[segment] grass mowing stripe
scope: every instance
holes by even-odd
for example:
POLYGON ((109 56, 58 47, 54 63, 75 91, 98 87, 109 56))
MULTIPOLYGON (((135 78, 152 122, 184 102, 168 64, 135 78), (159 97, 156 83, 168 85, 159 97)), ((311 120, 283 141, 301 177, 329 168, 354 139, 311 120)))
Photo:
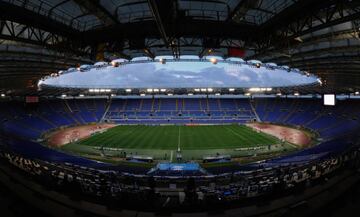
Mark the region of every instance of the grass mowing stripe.
POLYGON ((177 148, 181 148, 181 150, 195 150, 218 149, 230 149, 242 147, 246 147, 273 144, 279 141, 263 133, 259 133, 246 126, 240 125, 232 125, 196 126, 177 126, 173 125, 169 126, 155 126, 133 125, 123 126, 125 125, 119 125, 103 133, 94 135, 78 143, 82 145, 95 146, 105 145, 104 146, 130 149, 177 150, 177 148))
POLYGON ((178 130, 179 128, 178 133, 178 146, 176 147, 178 147, 177 151, 180 151, 180 147, 181 135, 181 129, 180 131, 181 127, 179 125, 178 130))

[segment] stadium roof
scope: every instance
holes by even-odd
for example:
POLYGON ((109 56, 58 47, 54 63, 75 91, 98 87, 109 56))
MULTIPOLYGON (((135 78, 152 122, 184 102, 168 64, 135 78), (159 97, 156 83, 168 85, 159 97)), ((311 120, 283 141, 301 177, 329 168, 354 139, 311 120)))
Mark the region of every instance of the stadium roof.
POLYGON ((206 0, 96 0, 0 0, 0 87, 6 91, 19 87, 35 88, 38 78, 61 70, 79 65, 122 58, 130 59, 139 56, 153 57, 163 55, 178 57, 182 55, 210 55, 226 57, 235 56, 248 60, 257 59, 263 62, 274 62, 280 65, 285 65, 314 73, 323 78, 325 86, 334 91, 339 90, 355 91, 360 89, 359 63, 360 2, 352 0, 206 0))
POLYGON ((50 76, 42 80, 41 83, 50 86, 69 88, 82 88, 86 89, 93 88, 112 88, 116 89, 137 88, 218 88, 238 88, 267 87, 271 88, 278 87, 288 87, 312 85, 318 83, 318 78, 305 72, 290 69, 287 67, 266 67, 254 66, 260 61, 245 63, 219 60, 215 63, 207 59, 197 60, 182 59, 178 60, 167 60, 166 64, 165 62, 147 60, 137 61, 132 61, 128 63, 124 63, 117 67, 110 65, 104 65, 94 64, 92 67, 88 65, 83 65, 78 70, 60 73, 55 76, 50 76))

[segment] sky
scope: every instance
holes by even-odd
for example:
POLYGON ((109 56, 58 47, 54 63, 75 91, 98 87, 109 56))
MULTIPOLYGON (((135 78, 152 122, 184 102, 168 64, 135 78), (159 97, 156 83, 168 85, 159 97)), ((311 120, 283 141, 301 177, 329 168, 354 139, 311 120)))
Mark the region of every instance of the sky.
POLYGON ((274 70, 266 69, 265 67, 257 68, 242 64, 242 65, 223 62, 215 64, 206 61, 200 62, 186 62, 177 61, 175 62, 169 62, 162 64, 158 62, 138 63, 133 63, 119 66, 115 68, 111 66, 99 69, 93 69, 83 72, 77 71, 46 79, 43 83, 47 85, 62 87, 102 88, 202 88, 231 88, 270 87, 278 87, 304 85, 316 82, 317 78, 312 76, 308 77, 298 73, 278 69, 274 70))

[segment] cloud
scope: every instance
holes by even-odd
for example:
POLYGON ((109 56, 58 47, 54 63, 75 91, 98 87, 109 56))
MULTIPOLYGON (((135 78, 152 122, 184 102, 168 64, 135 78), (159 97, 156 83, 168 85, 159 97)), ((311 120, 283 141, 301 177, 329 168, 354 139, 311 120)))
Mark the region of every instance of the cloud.
POLYGON ((121 88, 158 88, 162 87, 171 88, 219 87, 264 87, 287 86, 307 84, 315 82, 317 78, 304 76, 297 73, 280 70, 269 70, 265 68, 254 68, 246 65, 219 63, 215 65, 208 62, 167 62, 166 64, 152 63, 137 63, 124 65, 117 68, 109 67, 98 70, 94 69, 86 72, 74 72, 62 75, 58 77, 47 79, 44 83, 49 85, 77 87, 94 88, 98 87, 121 88))

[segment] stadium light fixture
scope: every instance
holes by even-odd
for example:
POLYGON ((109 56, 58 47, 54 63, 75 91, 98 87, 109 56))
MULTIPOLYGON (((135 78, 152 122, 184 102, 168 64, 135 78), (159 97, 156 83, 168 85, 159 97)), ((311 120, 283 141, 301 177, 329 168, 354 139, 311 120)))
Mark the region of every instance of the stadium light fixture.
POLYGON ((201 92, 206 92, 208 90, 205 88, 201 88, 201 92))
POLYGON ((79 97, 84 97, 84 94, 79 94, 79 97))
POLYGON ((210 58, 210 62, 213 64, 217 64, 218 60, 215 58, 210 58))
POLYGON ((220 96, 222 94, 218 93, 215 93, 216 96, 220 96))
POLYGON ((295 92, 294 95, 295 96, 299 96, 300 95, 299 92, 295 92))
POLYGON ((280 92, 279 92, 275 95, 280 96, 283 94, 280 92))
POLYGON ((252 92, 258 92, 262 90, 259 88, 253 87, 255 88, 249 88, 249 91, 252 92))
POLYGON ((6 96, 3 92, 1 95, 1 97, 5 97, 6 96))
POLYGON ((148 90, 147 88, 147 92, 153 92, 153 89, 149 88, 148 90))
POLYGON ((229 92, 234 92, 235 90, 235 88, 229 88, 229 92))
POLYGON ((159 89, 153 89, 154 92, 159 92, 159 89))
POLYGON ((271 88, 264 88, 252 87, 254 88, 249 88, 249 91, 252 92, 257 92, 266 91, 270 91, 273 89, 271 88))
POLYGON ((162 58, 160 58, 159 61, 161 64, 165 64, 166 62, 166 60, 162 58))
POLYGON ((140 96, 146 96, 146 94, 145 93, 141 93, 140 96))
POLYGON ((188 96, 193 96, 193 93, 188 93, 188 96))
POLYGON ((119 67, 120 63, 118 62, 112 61, 111 64, 113 67, 119 67))
POLYGON ((353 94, 358 95, 360 94, 359 91, 357 91, 353 94))
POLYGON ((200 90, 201 89, 197 88, 193 90, 196 92, 200 92, 200 90))
POLYGON ((171 93, 166 94, 169 96, 173 96, 173 94, 171 93))
POLYGON ((130 89, 125 89, 125 92, 129 93, 133 90, 130 89))
POLYGON ((166 92, 166 89, 160 89, 161 92, 166 92))
POLYGON ((61 97, 64 98, 68 96, 66 94, 62 94, 61 97))
POLYGON ((213 88, 207 88, 208 93, 209 92, 213 92, 213 88))
POLYGON ((111 97, 115 97, 117 95, 115 94, 111 94, 111 97))
POLYGON ((250 94, 252 93, 246 93, 243 95, 248 96, 252 95, 250 94))

